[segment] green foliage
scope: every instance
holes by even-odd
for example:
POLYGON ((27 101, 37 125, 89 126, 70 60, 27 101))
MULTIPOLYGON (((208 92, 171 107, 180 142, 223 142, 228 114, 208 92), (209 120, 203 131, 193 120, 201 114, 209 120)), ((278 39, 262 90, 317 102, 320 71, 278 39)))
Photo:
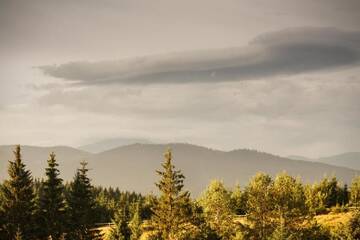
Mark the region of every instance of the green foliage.
POLYGON ((351 200, 350 200, 352 205, 358 207, 360 207, 360 176, 359 176, 355 178, 354 178, 351 185, 350 189, 351 193, 351 200))
POLYGON ((94 197, 92 192, 93 188, 90 183, 90 179, 86 176, 88 171, 86 162, 81 162, 81 168, 77 170, 76 174, 72 183, 71 184, 69 195, 67 201, 68 205, 69 223, 69 231, 67 237, 69 239, 77 239, 88 240, 97 238, 97 233, 92 230, 94 226, 94 212, 95 204, 94 197))
POLYGON ((326 209, 337 205, 338 204, 347 204, 348 200, 348 195, 347 186, 343 188, 340 187, 335 176, 330 179, 326 176, 321 182, 317 184, 313 184, 312 186, 308 186, 306 190, 306 202, 311 212, 315 213, 322 213, 326 212, 326 209))
POLYGON ((231 239, 235 236, 236 232, 236 227, 233 216, 234 214, 234 210, 231 199, 231 194, 225 187, 223 183, 217 180, 213 180, 203 194, 199 201, 204 210, 205 219, 211 229, 220 237, 225 240, 231 239))
POLYGON ((242 215, 246 214, 246 206, 247 198, 246 193, 241 191, 241 189, 239 185, 236 185, 234 189, 231 194, 231 205, 232 205, 234 210, 237 215, 242 215))
POLYGON ((35 234, 34 230, 36 227, 34 222, 35 200, 32 177, 30 172, 26 170, 25 165, 22 161, 21 156, 21 149, 18 144, 14 152, 15 157, 14 161, 9 161, 9 167, 8 169, 9 179, 5 181, 1 189, 2 200, 1 203, 1 210, 4 222, 2 229, 9 240, 15 238, 17 232, 20 231, 23 235, 23 239, 30 239, 34 238, 35 234))
POLYGON ((252 178, 245 190, 247 195, 247 204, 248 220, 252 226, 251 235, 256 239, 265 239, 273 233, 274 225, 272 215, 274 209, 273 200, 273 194, 272 190, 274 184, 270 176, 262 173, 258 173, 255 177, 252 178))
POLYGON ((60 239, 65 230, 65 201, 63 193, 62 179, 58 177, 60 173, 58 169, 57 170, 58 165, 55 158, 55 154, 51 153, 48 162, 48 166, 46 169, 46 179, 43 184, 43 188, 42 193, 40 197, 40 208, 42 228, 45 230, 45 236, 51 236, 53 240, 60 239))
POLYGON ((348 205, 349 197, 353 206, 360 206, 360 176, 354 179, 349 192, 346 185, 340 187, 336 178, 325 178, 317 184, 303 186, 300 180, 283 173, 277 175, 274 180, 268 175, 260 173, 253 177, 243 191, 238 185, 230 192, 221 181, 212 181, 197 201, 192 200, 188 192, 183 191, 184 177, 173 165, 170 150, 166 153, 162 171, 156 171, 161 176, 157 186, 161 192, 158 198, 152 194, 144 196, 131 192, 121 192, 116 188, 93 187, 87 175, 86 162, 81 163, 72 182, 63 184, 61 179, 54 153, 50 154, 45 172, 47 178, 32 180, 30 172, 26 170, 21 158, 19 145, 15 152, 15 160, 9 163, 9 179, 0 184, 0 239, 43 239, 92 240, 100 237, 94 223, 113 221, 113 226, 108 237, 112 240, 135 240, 139 239, 168 240, 242 240, 246 239, 261 240, 285 239, 290 240, 315 240, 336 239, 351 240, 360 239, 360 212, 356 210, 349 222, 345 222, 337 227, 331 227, 331 231, 316 222, 314 215, 322 211, 336 213, 354 210, 348 205))
POLYGON ((130 237, 131 232, 128 226, 127 219, 124 208, 119 208, 117 212, 115 214, 113 221, 114 226, 112 226, 110 232, 108 240, 128 240, 130 237))
POLYGON ((342 205, 340 206, 344 206, 348 205, 350 198, 349 200, 350 196, 350 193, 348 189, 348 185, 346 184, 344 184, 343 188, 339 188, 338 193, 337 204, 342 205))
POLYGON ((141 226, 142 222, 140 210, 140 204, 138 203, 137 202, 133 216, 131 220, 128 225, 131 232, 131 240, 138 240, 140 237, 142 233, 142 231, 141 226))
POLYGON ((307 216, 307 209, 305 203, 305 196, 304 189, 300 181, 284 173, 281 174, 277 175, 274 182, 272 191, 273 207, 274 207, 272 216, 277 226, 278 234, 289 232, 291 232, 299 226, 304 221, 307 216))
POLYGON ((162 166, 164 171, 156 171, 160 177, 160 181, 156 185, 160 191, 160 196, 153 209, 152 208, 153 213, 151 219, 151 224, 162 239, 166 240, 179 239, 185 239, 184 233, 185 235, 191 226, 189 213, 190 201, 189 193, 187 191, 183 191, 183 182, 185 177, 182 175, 180 171, 176 170, 172 162, 172 155, 170 150, 165 153, 165 160, 162 166))

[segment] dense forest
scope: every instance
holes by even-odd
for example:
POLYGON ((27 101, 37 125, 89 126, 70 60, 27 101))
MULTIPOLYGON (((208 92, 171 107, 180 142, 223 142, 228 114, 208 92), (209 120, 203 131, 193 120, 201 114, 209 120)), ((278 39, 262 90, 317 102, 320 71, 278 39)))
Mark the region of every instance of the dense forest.
POLYGON ((193 239, 204 240, 229 240, 252 239, 256 240, 295 239, 360 239, 360 177, 356 177, 349 186, 340 184, 335 176, 325 177, 319 182, 311 184, 303 184, 299 178, 295 178, 285 173, 280 173, 274 178, 264 173, 258 173, 243 187, 237 185, 233 188, 228 188, 221 180, 213 180, 197 199, 192 198, 184 186, 185 177, 173 164, 171 150, 166 151, 161 169, 156 172, 160 177, 156 185, 159 191, 157 194, 142 194, 97 186, 93 186, 87 174, 89 170, 86 162, 81 162, 71 183, 61 180, 55 153, 50 153, 44 179, 34 179, 22 159, 20 146, 16 146, 13 160, 9 161, 8 178, 0 186, 0 239, 34 240, 49 239, 86 240, 95 239, 118 240, 189 240, 193 239), (348 220, 333 227, 318 223, 318 216, 333 213, 346 213, 350 216, 348 220))

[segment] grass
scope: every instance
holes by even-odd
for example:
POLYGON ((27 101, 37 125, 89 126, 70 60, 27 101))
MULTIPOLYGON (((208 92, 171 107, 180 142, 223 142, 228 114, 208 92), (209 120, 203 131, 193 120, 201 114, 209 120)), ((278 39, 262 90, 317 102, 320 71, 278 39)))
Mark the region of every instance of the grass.
MULTIPOLYGON (((341 226, 341 224, 345 224, 349 221, 352 216, 352 211, 348 211, 350 212, 342 212, 336 213, 332 212, 315 216, 316 221, 321 225, 328 228, 333 229, 337 227, 341 226)), ((236 217, 235 222, 237 222, 243 224, 248 224, 247 221, 246 216, 240 216, 236 217)), ((106 237, 110 230, 110 226, 105 226, 98 228, 104 235, 102 236, 106 237)), ((147 239, 148 232, 146 230, 143 235, 140 239, 140 240, 145 239, 147 239)))
POLYGON ((346 224, 350 219, 352 215, 352 213, 350 210, 349 212, 333 213, 324 214, 316 216, 315 217, 318 223, 326 227, 333 228, 338 226, 342 224, 346 224))

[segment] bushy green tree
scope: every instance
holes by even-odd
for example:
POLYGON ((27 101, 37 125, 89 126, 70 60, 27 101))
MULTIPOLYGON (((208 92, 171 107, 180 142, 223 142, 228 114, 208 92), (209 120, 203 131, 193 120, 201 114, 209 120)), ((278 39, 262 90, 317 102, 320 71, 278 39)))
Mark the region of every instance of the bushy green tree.
POLYGON ((94 197, 92 192, 93 188, 87 175, 88 169, 87 164, 84 160, 81 164, 81 168, 77 170, 73 182, 71 183, 70 190, 67 200, 68 208, 69 220, 69 224, 68 233, 66 238, 72 240, 90 240, 98 238, 98 233, 92 230, 94 226, 94 212, 95 204, 94 197))
POLYGON ((43 225, 42 227, 45 232, 45 236, 51 236, 53 240, 60 239, 65 230, 65 201, 63 193, 63 189, 62 180, 59 176, 60 172, 57 168, 58 164, 56 161, 55 154, 51 152, 48 162, 48 166, 46 169, 46 179, 43 184, 42 193, 40 197, 40 205, 41 217, 43 225))
POLYGON ((113 221, 112 220, 113 225, 111 228, 110 233, 108 237, 109 240, 127 240, 129 239, 131 234, 130 229, 129 229, 126 215, 124 207, 120 207, 116 213, 115 213, 113 221))
POLYGON ((349 202, 350 194, 348 187, 347 183, 346 185, 345 183, 342 188, 339 189, 338 197, 338 201, 337 199, 338 204, 342 206, 346 206, 349 202))
POLYGON ((355 177, 352 181, 350 189, 350 201, 353 206, 360 207, 360 176, 356 177, 355 177))
POLYGON ((274 210, 272 188, 273 190, 273 181, 270 176, 263 173, 257 173, 251 180, 245 190, 247 195, 247 206, 248 216, 247 218, 252 228, 251 234, 253 238, 261 240, 265 239, 270 236, 273 231, 274 227, 274 219, 272 215, 274 210))
POLYGON ((152 210, 153 212, 151 219, 151 224, 159 235, 158 238, 165 240, 175 240, 184 239, 184 234, 186 234, 190 226, 190 218, 188 209, 190 200, 189 192, 183 190, 184 175, 179 170, 175 170, 175 167, 172 163, 172 155, 169 149, 165 154, 165 162, 162 164, 163 170, 157 172, 160 177, 160 181, 156 185, 160 191, 160 196, 156 204, 152 210))
POLYGON ((325 194, 326 198, 325 199, 325 206, 328 207, 336 206, 340 190, 338 184, 336 177, 333 177, 329 179, 328 177, 325 177, 320 183, 318 187, 321 192, 325 194))
POLYGON ((325 204, 327 195, 318 189, 317 183, 312 185, 307 185, 303 188, 305 188, 306 204, 308 207, 309 211, 313 214, 321 213, 322 212, 326 210, 326 206, 325 204))
POLYGON ((204 210, 205 219, 209 226, 221 239, 228 240, 234 237, 236 233, 236 226, 234 223, 234 207, 232 204, 230 191, 227 190, 222 182, 217 180, 213 180, 210 184, 201 197, 199 201, 204 210))
POLYGON ((306 202, 310 210, 314 213, 319 213, 324 212, 328 208, 335 206, 344 202, 343 195, 343 189, 339 187, 338 181, 337 181, 336 177, 329 178, 325 176, 320 183, 316 183, 311 186, 308 186, 306 190, 306 202))
POLYGON ((246 197, 246 193, 242 191, 239 185, 236 185, 232 192, 231 193, 231 204, 234 209, 236 214, 238 215, 242 215, 246 214, 246 201, 247 201, 246 197))
POLYGON ((304 221, 307 216, 308 212, 305 203, 305 196, 304 189, 300 181, 292 177, 285 173, 280 173, 282 174, 277 175, 274 181, 272 192, 273 206, 273 218, 277 226, 276 233, 279 236, 283 235, 285 237, 295 231, 304 221))
POLYGON ((8 239, 14 239, 19 230, 23 235, 23 239, 32 239, 36 236, 34 230, 36 227, 34 220, 35 203, 35 198, 33 190, 33 182, 30 171, 26 170, 25 165, 22 160, 21 155, 21 149, 19 145, 17 145, 14 152, 15 157, 14 161, 9 161, 9 167, 8 169, 9 179, 4 181, 1 191, 2 198, 1 207, 3 214, 4 224, 3 228, 8 239))
POLYGON ((140 204, 138 203, 137 203, 131 220, 130 221, 128 225, 130 230, 131 230, 131 240, 138 240, 140 237, 142 233, 141 225, 142 223, 140 208, 140 204))

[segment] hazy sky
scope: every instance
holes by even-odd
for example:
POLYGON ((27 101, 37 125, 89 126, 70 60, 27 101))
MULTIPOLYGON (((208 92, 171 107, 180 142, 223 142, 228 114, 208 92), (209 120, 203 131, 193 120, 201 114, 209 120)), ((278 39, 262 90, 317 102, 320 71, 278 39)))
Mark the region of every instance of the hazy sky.
POLYGON ((0 0, 0 144, 63 145, 77 146, 111 138, 145 139, 154 142, 187 142, 219 149, 250 148, 282 155, 300 155, 315 157, 360 150, 360 0, 220 0, 184 0, 180 1, 158 0, 61 0, 0 0))

